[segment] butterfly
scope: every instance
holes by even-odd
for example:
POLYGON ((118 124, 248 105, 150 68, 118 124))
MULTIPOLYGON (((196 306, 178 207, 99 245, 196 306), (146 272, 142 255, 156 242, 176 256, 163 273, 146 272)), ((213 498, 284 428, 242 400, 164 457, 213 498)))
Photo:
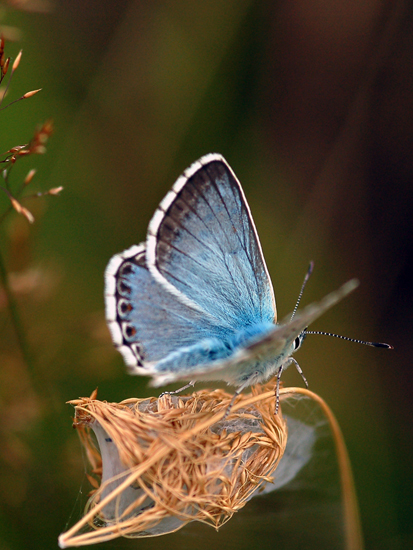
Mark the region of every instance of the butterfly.
POLYGON ((159 205, 149 224, 146 242, 133 246, 110 260, 105 273, 106 318, 114 345, 121 353, 130 373, 152 377, 152 386, 161 386, 183 380, 193 385, 195 381, 222 380, 237 388, 236 395, 249 385, 263 382, 277 374, 277 405, 279 382, 282 371, 292 362, 301 370, 292 355, 302 344, 308 325, 356 288, 359 281, 352 279, 334 292, 277 323, 276 305, 273 289, 253 219, 241 185, 225 159, 220 154, 207 154, 185 170, 159 205))

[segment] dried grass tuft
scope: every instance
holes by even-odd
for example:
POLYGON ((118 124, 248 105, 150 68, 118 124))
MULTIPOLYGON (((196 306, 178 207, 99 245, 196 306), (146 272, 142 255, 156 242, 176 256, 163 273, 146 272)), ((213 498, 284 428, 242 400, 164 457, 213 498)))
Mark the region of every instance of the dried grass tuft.
POLYGON ((118 404, 99 401, 95 396, 72 401, 75 406, 75 426, 86 449, 95 479, 101 479, 101 484, 92 494, 87 504, 85 516, 59 539, 60 547, 77 546, 110 540, 120 536, 129 537, 155 536, 178 530, 188 522, 196 520, 209 524, 217 529, 247 502, 259 487, 269 481, 283 455, 287 441, 287 426, 282 414, 274 415, 275 400, 273 383, 267 386, 256 386, 249 395, 239 395, 227 419, 222 420, 233 397, 222 390, 203 390, 184 397, 167 394, 158 399, 128 399, 118 404), (99 454, 93 441, 91 430, 95 432, 100 448, 99 454))

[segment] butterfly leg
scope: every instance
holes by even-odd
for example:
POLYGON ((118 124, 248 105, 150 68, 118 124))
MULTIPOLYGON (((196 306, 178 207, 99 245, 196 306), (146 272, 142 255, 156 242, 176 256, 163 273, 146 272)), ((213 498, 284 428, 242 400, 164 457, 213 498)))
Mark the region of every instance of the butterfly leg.
POLYGON ((308 387, 308 383, 306 377, 305 377, 301 368, 297 361, 293 358, 291 356, 290 361, 291 363, 292 361, 295 365, 298 372, 301 376, 306 386, 307 387, 308 387))
POLYGON ((297 361, 292 357, 289 357, 287 361, 281 365, 279 369, 277 374, 276 389, 276 399, 275 414, 279 413, 278 412, 279 406, 279 397, 280 381, 283 370, 292 363, 294 363, 306 386, 307 387, 308 387, 308 383, 306 377, 305 377, 301 368, 297 361))
POLYGON ((189 383, 182 387, 174 391, 169 391, 163 392, 159 395, 158 399, 164 396, 165 395, 171 395, 178 394, 187 389, 194 386, 196 382, 197 381, 190 381, 189 383))
POLYGON ((280 381, 283 370, 290 364, 290 358, 288 361, 282 364, 281 365, 279 369, 277 374, 276 385, 276 398, 275 411, 275 415, 279 414, 278 413, 279 405, 279 397, 280 381))
MULTIPOLYGON (((222 419, 222 421, 226 419, 230 413, 236 399, 245 388, 251 384, 251 378, 253 378, 253 375, 252 377, 248 377, 248 378, 242 385, 238 387, 233 396, 228 406, 224 416, 222 419)), ((255 373, 254 376, 257 374, 259 373, 255 373)))

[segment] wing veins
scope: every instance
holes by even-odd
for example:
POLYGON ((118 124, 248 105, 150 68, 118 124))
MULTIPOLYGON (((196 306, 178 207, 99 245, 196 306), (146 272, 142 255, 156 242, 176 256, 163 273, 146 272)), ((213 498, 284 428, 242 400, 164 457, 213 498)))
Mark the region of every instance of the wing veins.
MULTIPOLYGON (((191 205, 181 196, 180 199, 196 216, 201 222, 208 231, 209 229, 208 225, 205 222, 203 218, 201 218, 197 211, 193 209, 191 205)), ((221 228, 224 235, 226 234, 221 225, 210 205, 203 194, 197 189, 199 197, 203 199, 204 203, 208 206, 221 228)), ((225 254, 222 254, 223 263, 225 264, 228 273, 234 286, 236 287, 235 279, 229 268, 225 259, 225 254)), ((223 251, 219 242, 214 233, 212 231, 212 235, 219 250, 223 253, 223 251)), ((214 254, 214 250, 213 250, 208 246, 197 239, 199 243, 200 242, 214 254)), ((186 228, 184 228, 189 234, 193 236, 186 228)), ((190 196, 194 197, 193 192, 190 196)), ((185 190, 190 193, 189 189, 185 190)))
MULTIPOLYGON (((216 252, 209 246, 205 243, 199 239, 191 232, 178 220, 174 220, 174 222, 190 235, 213 254, 216 252)), ((197 211, 193 209, 191 205, 180 195, 179 198, 188 208, 202 223, 206 229, 209 229, 208 225, 205 222, 199 215, 197 211)), ((204 203, 208 206, 221 228, 224 235, 227 236, 218 218, 203 194, 199 192, 198 196, 203 199, 204 203)), ((179 252, 185 255, 199 265, 203 265, 196 260, 191 256, 188 255, 183 251, 179 249, 175 246, 168 242, 168 246, 170 246, 179 252)), ((225 256, 223 253, 223 260, 231 279, 235 286, 235 281, 230 270, 227 265, 225 261, 225 256)), ((219 242, 214 233, 212 235, 219 250, 223 252, 219 242)), ((165 242, 160 239, 158 239, 158 242, 165 242)), ((163 270, 166 272, 170 275, 169 271, 163 270)), ((179 280, 175 276, 175 280, 179 280)), ((194 196, 193 192, 191 196, 194 196)), ((167 214, 170 218, 170 214, 167 214)), ((189 189, 186 190, 188 193, 189 189)), ((241 246, 244 250, 246 249, 241 246)), ((247 254, 248 260, 249 258, 247 254)))
MULTIPOLYGON (((206 198, 201 188, 192 183, 188 180, 183 188, 193 197, 199 196, 204 202, 212 213, 229 245, 231 244, 226 232, 215 212, 206 198), (197 191, 197 196, 192 192, 190 186, 187 186, 188 182, 192 184, 193 188, 197 191)), ((245 208, 242 194, 240 193, 238 197, 235 194, 235 188, 229 180, 229 185, 233 196, 235 204, 240 203, 241 209, 249 221, 248 213, 245 208)), ((224 200, 213 178, 208 173, 204 166, 208 176, 208 180, 214 188, 219 197, 222 204, 227 214, 229 220, 231 223, 231 216, 224 200)), ((201 218, 197 211, 184 199, 182 195, 176 195, 180 199, 195 216, 199 219, 206 229, 209 229, 203 218, 201 218)), ((251 306, 255 308, 255 304, 249 286, 243 271, 240 266, 237 257, 237 263, 250 299, 251 306)), ((240 236, 238 231, 235 231, 235 235, 251 266, 253 265, 248 249, 244 244, 240 236)), ((233 284, 236 286, 235 280, 225 260, 225 254, 223 254, 223 259, 233 284)), ((253 269, 253 271, 257 292, 259 298, 259 287, 257 278, 253 269)), ((219 242, 214 233, 212 233, 214 239, 219 249, 223 252, 219 242)), ((245 227, 242 223, 242 231, 245 243, 245 227)), ((258 300, 260 311, 262 315, 262 305, 260 300, 258 300)), ((184 229, 193 236, 186 228, 179 224, 184 229)), ((215 252, 209 247, 207 247, 211 252, 215 252)), ((205 247, 205 243, 202 243, 205 247)), ((236 227, 232 224, 234 228, 236 227)))
MULTIPOLYGON (((192 256, 191 256, 184 251, 174 245, 170 243, 169 242, 169 246, 175 250, 179 253, 185 256, 190 259, 197 264, 202 267, 202 264, 192 256)), ((191 232, 190 234, 192 235, 191 232)))
MULTIPOLYGON (((209 203, 202 192, 199 190, 199 195, 203 200, 210 210, 214 216, 224 235, 227 240, 228 244, 231 244, 224 230, 220 221, 209 203)), ((231 280, 235 287, 237 287, 235 280, 231 271, 226 261, 224 252, 217 238, 213 235, 217 245, 223 254, 222 253, 223 262, 226 267, 231 280)), ((245 278, 243 274, 242 269, 238 268, 242 275, 245 285, 246 286, 251 299, 251 296, 245 278)), ((230 217, 228 211, 227 212, 228 216, 230 220, 230 217)), ((204 226, 208 228, 204 221, 204 226)), ((251 300, 252 306, 254 305, 253 301, 251 300)), ((223 196, 220 195, 221 201, 223 196)))
MULTIPOLYGON (((227 213, 229 219, 231 222, 231 216, 226 205, 224 200, 215 182, 210 177, 210 180, 220 198, 223 205, 227 213)), ((242 275, 244 282, 246 288, 249 295, 252 307, 254 307, 254 301, 251 294, 250 289, 243 271, 240 267, 239 270, 242 275)), ((203 193, 200 193, 202 197, 208 206, 215 217, 221 229, 223 229, 221 224, 214 211, 208 201, 204 197, 203 193)), ((235 231, 235 234, 250 263, 252 265, 250 258, 243 244, 237 231, 235 231)), ((223 233, 227 240, 228 244, 231 244, 224 230, 223 233)), ((237 262, 239 265, 239 261, 237 257, 237 262)), ((235 230, 235 227, 232 223, 232 225, 235 230)), ((232 273, 231 276, 232 279, 232 273)))
MULTIPOLYGON (((241 199, 240 203, 241 209, 241 219, 244 214, 251 224, 250 215, 244 203, 243 197, 240 191, 238 182, 239 181, 235 180, 236 186, 230 184, 231 191, 236 204, 238 201, 238 197, 235 191, 237 190, 241 199)), ((251 257, 251 250, 243 246, 243 242, 239 239, 238 232, 237 236, 240 241, 241 248, 243 248, 246 255, 252 266, 253 264, 251 257)), ((257 295, 259 295, 259 289, 260 287, 256 273, 256 270, 252 270, 253 272, 255 283, 256 283, 257 295)), ((226 206, 225 202, 222 197, 218 188, 214 181, 213 183, 217 191, 220 196, 229 216, 229 213, 226 206)), ((244 243, 248 240, 245 237, 245 233, 247 229, 245 227, 242 223, 242 228, 244 243)), ((260 299, 259 301, 259 305, 261 316, 262 314, 262 304, 260 299)), ((255 231, 251 231, 256 241, 258 237, 255 231)), ((264 259, 261 254, 260 258, 263 263, 264 259)))
MULTIPOLYGON (((188 228, 183 225, 182 224, 179 220, 174 220, 174 222, 178 225, 199 243, 206 248, 213 254, 214 254, 214 250, 195 236, 192 232, 188 230, 188 228)), ((157 242, 165 242, 164 240, 158 237, 159 233, 159 227, 158 229, 157 242)), ((172 246, 168 240, 168 246, 172 246)), ((158 268, 159 270, 159 265, 158 268)))
MULTIPOLYGON (((202 264, 178 248, 172 245, 170 245, 172 249, 173 248, 179 253, 181 253, 189 258, 202 267, 202 264)), ((185 282, 173 275, 167 270, 163 268, 164 273, 166 273, 177 281, 182 282, 183 284, 187 284, 185 282)), ((202 281, 206 282, 203 279, 192 272, 187 268, 181 265, 181 269, 188 271, 197 277, 202 283, 202 281)), ((226 263, 225 258, 223 258, 223 263, 226 265, 228 273, 230 274, 233 283, 235 286, 235 282, 229 269, 226 263)), ((236 317, 234 316, 230 316, 235 319, 236 317)))
MULTIPOLYGON (((204 310, 202 310, 203 315, 208 318, 213 319, 215 323, 216 324, 220 326, 227 326, 227 322, 226 324, 222 319, 217 319, 217 317, 208 312, 204 310)), ((177 277, 173 275, 169 272, 169 271, 165 270, 164 271, 168 276, 182 284, 186 286, 189 286, 183 281, 182 281, 177 277)), ((229 315, 229 312, 228 315, 233 319, 237 319, 233 315, 229 315)), ((232 327, 228 325, 228 328, 232 328, 232 327)), ((190 308, 189 304, 187 307, 190 308)))
MULTIPOLYGON (((198 213, 184 198, 180 196, 179 198, 188 208, 200 221, 204 226, 208 231, 210 229, 204 220, 198 213)), ((199 192, 198 191, 198 196, 201 197, 211 210, 215 217, 217 219, 208 202, 203 195, 199 192)), ((212 233, 213 238, 219 249, 221 249, 219 242, 214 233, 212 233)), ((195 197, 195 195, 189 191, 191 190, 189 188, 185 190, 190 193, 192 197, 195 197)), ((211 252, 215 252, 209 247, 208 247, 211 252)), ((203 242, 204 246, 206 246, 203 242)))

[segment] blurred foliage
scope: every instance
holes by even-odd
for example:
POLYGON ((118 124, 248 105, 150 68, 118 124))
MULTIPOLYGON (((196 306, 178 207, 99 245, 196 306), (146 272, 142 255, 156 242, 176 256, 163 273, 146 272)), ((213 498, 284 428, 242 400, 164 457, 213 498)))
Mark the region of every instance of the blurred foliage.
MULTIPOLYGON (((0 400, 2 417, 0 455, 0 548, 56 548, 58 534, 79 517, 84 496, 77 498, 84 470, 79 441, 71 428, 71 410, 64 402, 99 389, 99 398, 113 401, 150 394, 146 379, 127 377, 121 358, 112 347, 103 316, 103 273, 110 256, 143 240, 151 213, 182 170, 202 154, 215 151, 224 154, 240 179, 253 212, 275 288, 280 319, 292 309, 310 258, 317 267, 303 301, 317 299, 354 275, 362 280, 361 288, 313 327, 395 345, 395 352, 365 348, 321 337, 308 338, 298 358, 312 389, 322 395, 336 413, 344 432, 353 464, 367 548, 405 548, 412 542, 412 453, 410 338, 413 304, 411 279, 413 251, 412 205, 413 51, 413 11, 408 3, 356 2, 327 3, 238 1, 195 3, 186 0, 150 2, 97 0, 32 2, 10 2, 0 5, 0 25, 12 60, 23 47, 24 53, 7 97, 11 101, 39 87, 40 93, 1 112, 0 152, 30 141, 36 127, 52 117, 56 130, 45 155, 21 159, 13 170, 13 181, 22 183, 31 167, 37 170, 30 193, 64 186, 61 197, 46 197, 23 202, 36 219, 33 225, 14 211, 0 224, 0 246, 30 355, 31 369, 23 358, 4 292, 0 291, 0 400)), ((246 506, 218 535, 202 526, 185 528, 180 534, 138 544, 146 548, 216 545, 234 548, 275 547, 279 523, 291 521, 298 504, 288 494, 289 509, 273 498, 246 506)), ((318 507, 291 522, 310 534, 304 547, 328 548, 318 507)), ((301 384, 292 368, 283 379, 286 384, 301 384)), ((0 196, 0 217, 11 204, 6 193, 0 196)), ((116 547, 135 547, 137 542, 123 541, 116 547)))

